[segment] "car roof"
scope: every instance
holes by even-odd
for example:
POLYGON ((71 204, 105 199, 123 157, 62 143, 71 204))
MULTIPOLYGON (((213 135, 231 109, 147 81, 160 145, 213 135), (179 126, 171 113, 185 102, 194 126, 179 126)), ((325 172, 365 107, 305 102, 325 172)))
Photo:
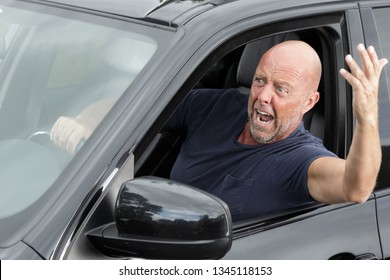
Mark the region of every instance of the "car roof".
POLYGON ((185 13, 192 14, 209 9, 220 3, 230 1, 228 0, 147 0, 37 0, 40 2, 44 2, 50 4, 58 4, 73 8, 80 8, 89 10, 91 12, 102 12, 114 15, 152 22, 163 25, 172 25, 174 19, 185 13))
MULTIPOLYGON (((279 9, 287 8, 291 6, 291 0, 281 0, 277 1, 271 0, 37 0, 40 2, 63 5, 69 7, 85 9, 91 12, 101 12, 124 17, 150 22, 157 24, 169 26, 176 26, 184 24, 187 21, 206 11, 225 4, 233 2, 243 4, 238 7, 250 9, 254 7, 258 9, 269 7, 273 7, 279 9)), ((323 3, 350 2, 356 2, 352 0, 294 0, 294 6, 317 5, 323 3)), ((223 14, 221 14, 221 20, 224 20, 223 14)))

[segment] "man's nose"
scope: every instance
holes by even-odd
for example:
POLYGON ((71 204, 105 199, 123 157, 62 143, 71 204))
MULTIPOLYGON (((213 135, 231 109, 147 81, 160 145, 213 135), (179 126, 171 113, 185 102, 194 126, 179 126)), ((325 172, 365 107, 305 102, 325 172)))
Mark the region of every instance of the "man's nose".
POLYGON ((272 89, 272 85, 266 84, 256 92, 257 98, 260 102, 261 103, 270 104, 272 99, 273 94, 272 89))

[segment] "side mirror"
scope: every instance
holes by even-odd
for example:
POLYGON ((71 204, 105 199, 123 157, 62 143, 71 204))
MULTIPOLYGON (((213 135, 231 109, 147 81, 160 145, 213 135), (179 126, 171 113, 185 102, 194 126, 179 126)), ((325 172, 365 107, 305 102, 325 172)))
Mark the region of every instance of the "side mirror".
POLYGON ((94 229, 87 233, 88 238, 102 253, 113 256, 149 258, 154 259, 217 259, 222 257, 230 250, 232 239, 232 221, 228 207, 224 202, 210 194, 189 186, 164 179, 153 177, 141 177, 124 183, 118 195, 115 213, 116 221, 94 229))

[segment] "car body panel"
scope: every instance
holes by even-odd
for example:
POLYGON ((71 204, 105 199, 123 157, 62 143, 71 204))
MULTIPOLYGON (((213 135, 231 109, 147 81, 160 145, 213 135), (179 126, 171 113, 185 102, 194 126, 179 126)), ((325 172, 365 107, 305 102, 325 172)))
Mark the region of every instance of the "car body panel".
POLYGON ((9 259, 20 260, 42 260, 42 258, 38 253, 25 243, 23 241, 19 241, 18 243, 12 245, 12 246, 5 248, 0 248, 0 259, 3 260, 9 259))
POLYGON ((126 1, 120 0, 106 1, 74 0, 54 0, 50 1, 42 1, 49 3, 55 3, 62 4, 74 7, 79 7, 94 11, 98 11, 111 14, 119 15, 131 18, 145 19, 155 12, 161 16, 156 18, 162 22, 170 22, 179 15, 202 5, 206 5, 211 1, 189 1, 185 0, 179 1, 170 1, 148 0, 138 0, 126 1))
POLYGON ((228 252, 224 258, 229 259, 312 259, 351 258, 351 256, 358 257, 367 253, 373 255, 378 259, 382 258, 382 254, 377 229, 375 207, 375 200, 372 199, 363 205, 352 205, 323 207, 302 215, 295 216, 289 220, 283 221, 279 224, 271 225, 258 233, 254 233, 248 236, 234 240, 232 249, 228 252), (284 250, 275 250, 275 247, 280 247, 284 250))
MULTIPOLYGON (((202 0, 192 1, 188 0, 170 1, 149 0, 145 1, 139 0, 126 1, 118 0, 109 1, 102 0, 98 1, 84 0, 62 0, 42 1, 42 2, 63 4, 67 6, 84 8, 91 11, 97 11, 132 18, 136 18, 141 20, 148 19, 153 19, 158 22, 176 26, 181 25, 201 12, 208 10, 215 6, 221 6, 223 5, 230 6, 237 11, 235 7, 239 7, 238 11, 242 10, 240 0, 202 0), (183 15, 188 14, 187 17, 183 15)), ((323 3, 330 4, 342 3, 347 1, 335 0, 329 1, 323 0, 314 2, 310 0, 301 0, 297 1, 279 1, 278 6, 281 10, 291 7, 308 6, 319 6, 323 3)), ((246 1, 247 9, 244 9, 246 13, 274 11, 275 7, 274 1, 270 0, 266 0, 260 1, 253 0, 246 1)))
POLYGON ((388 189, 383 191, 379 191, 377 194, 377 208, 378 218, 379 232, 381 240, 381 244, 383 249, 383 258, 386 259, 390 259, 390 240, 389 236, 390 232, 390 217, 385 213, 388 213, 390 206, 390 192, 388 189))

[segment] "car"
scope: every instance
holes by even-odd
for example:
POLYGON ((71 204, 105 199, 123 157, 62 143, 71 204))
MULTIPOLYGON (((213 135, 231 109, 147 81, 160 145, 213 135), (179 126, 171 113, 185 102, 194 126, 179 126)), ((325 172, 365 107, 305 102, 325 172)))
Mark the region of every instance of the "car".
POLYGON ((280 213, 233 222, 229 208, 221 199, 191 186, 169 180, 169 173, 183 139, 161 132, 162 127, 189 91, 196 88, 239 88, 244 95, 250 86, 256 64, 263 51, 280 41, 298 38, 310 44, 318 53, 323 63, 323 73, 320 85, 321 100, 304 118, 306 128, 322 140, 326 148, 342 158, 347 158, 354 128, 351 86, 338 74, 348 53, 358 58, 356 47, 358 43, 374 46, 380 57, 390 57, 390 37, 387 27, 390 23, 390 1, 300 0, 291 1, 253 0, 98 0, 0 0, 0 259, 274 259, 390 259, 390 71, 383 73, 380 80, 379 108, 382 163, 376 187, 367 202, 328 205, 317 203, 293 208, 280 213), (91 136, 72 153, 59 149, 50 139, 50 130, 60 116, 75 116, 88 106, 102 100, 115 100, 115 105, 104 115, 91 136))

